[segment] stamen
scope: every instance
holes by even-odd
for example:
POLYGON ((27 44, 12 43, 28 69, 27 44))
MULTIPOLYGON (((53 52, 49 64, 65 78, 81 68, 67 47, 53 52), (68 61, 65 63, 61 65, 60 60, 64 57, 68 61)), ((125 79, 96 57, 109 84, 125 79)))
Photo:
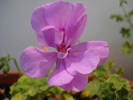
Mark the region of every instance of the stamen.
POLYGON ((46 47, 43 47, 44 52, 45 51, 48 51, 48 47, 44 46, 46 47))

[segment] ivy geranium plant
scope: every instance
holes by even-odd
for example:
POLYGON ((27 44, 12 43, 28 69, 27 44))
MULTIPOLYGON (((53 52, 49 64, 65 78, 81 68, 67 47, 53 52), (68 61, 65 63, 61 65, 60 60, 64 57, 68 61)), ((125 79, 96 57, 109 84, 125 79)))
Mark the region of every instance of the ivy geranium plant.
POLYGON ((93 71, 91 75, 89 75, 89 81, 85 89, 79 92, 69 91, 67 91, 59 87, 55 86, 49 86, 47 82, 48 78, 48 76, 39 79, 33 78, 28 77, 27 75, 23 75, 18 81, 18 82, 12 85, 11 88, 10 94, 12 95, 12 99, 10 100, 18 100, 19 97, 19 100, 133 100, 133 89, 132 91, 133 83, 129 85, 129 81, 123 78, 121 78, 122 73, 123 75, 124 70, 122 66, 118 67, 118 69, 115 69, 114 66, 114 61, 110 60, 104 65, 97 67, 97 69, 93 71), (112 72, 113 70, 113 74, 112 72))
POLYGON ((2 70, 3 74, 6 76, 10 70, 10 63, 9 65, 10 61, 13 61, 18 72, 19 72, 19 73, 21 77, 21 73, 22 74, 19 66, 16 59, 9 54, 8 55, 0 57, 0 70, 2 70))
MULTIPOLYGON (((108 43, 104 41, 92 41, 77 43, 85 28, 87 21, 87 16, 85 13, 85 8, 83 4, 79 3, 72 4, 72 3, 64 1, 56 1, 37 7, 33 12, 31 22, 33 28, 37 34, 37 38, 38 42, 41 46, 45 48, 45 50, 32 46, 26 48, 21 54, 20 59, 21 67, 25 74, 22 75, 17 82, 13 84, 10 88, 11 100, 133 100, 133 94, 131 88, 131 86, 128 81, 120 77, 124 71, 121 66, 116 70, 114 70, 114 61, 108 61, 107 64, 103 65, 107 58, 109 53, 108 43), (55 51, 47 51, 47 46, 55 48, 55 51), (51 71, 52 67, 55 62, 56 64, 54 71, 51 71), (112 68, 113 70, 113 74, 111 74, 112 68)), ((5 98, 4 100, 9 100, 9 98, 5 98)), ((7 63, 10 59, 7 61, 5 60, 7 63)), ((3 63, 7 65, 9 64, 3 63)))
POLYGON ((51 47, 55 49, 55 51, 45 51, 39 48, 32 46, 27 47, 21 54, 20 57, 20 61, 22 69, 26 75, 27 75, 32 78, 41 78, 47 75, 55 62, 56 66, 54 70, 51 74, 48 79, 48 84, 52 86, 58 86, 66 90, 70 90, 79 92, 85 88, 88 82, 88 74, 92 72, 92 71, 96 69, 96 67, 102 65, 106 60, 109 54, 108 43, 104 41, 92 41, 82 42, 77 44, 78 41, 84 30, 86 26, 87 20, 87 16, 85 13, 86 8, 83 4, 78 2, 74 4, 64 1, 56 1, 38 7, 33 11, 31 21, 32 28, 34 29, 37 34, 37 43, 43 47, 47 47, 45 46, 51 47))
POLYGON ((124 14, 115 14, 111 15, 111 17, 109 18, 114 19, 118 22, 124 22, 128 23, 128 26, 124 27, 123 26, 120 30, 120 34, 123 35, 121 36, 127 40, 122 44, 122 52, 125 54, 131 54, 133 50, 133 41, 130 41, 131 35, 132 37, 133 27, 133 23, 132 19, 133 15, 133 10, 129 11, 127 11, 124 5, 129 3, 126 1, 128 0, 119 0, 120 2, 120 6, 122 9, 124 14))

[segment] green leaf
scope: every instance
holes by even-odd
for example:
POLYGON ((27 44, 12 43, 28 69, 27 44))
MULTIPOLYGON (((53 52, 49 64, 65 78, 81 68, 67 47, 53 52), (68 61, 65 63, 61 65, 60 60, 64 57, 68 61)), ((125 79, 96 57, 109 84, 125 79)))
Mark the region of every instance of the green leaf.
POLYGON ((127 1, 125 0, 120 0, 120 6, 123 6, 123 4, 127 4, 127 1))
POLYGON ((127 41, 123 43, 122 48, 122 52, 126 54, 131 54, 132 52, 132 45, 128 42, 127 41))
POLYGON ((20 93, 17 93, 13 98, 12 96, 11 100, 26 100, 24 96, 20 93))
POLYGON ((10 94, 13 96, 19 92, 20 90, 15 82, 11 87, 10 85, 10 94))
POLYGON ((0 71, 2 69, 4 65, 2 61, 0 61, 0 71))
POLYGON ((57 100, 54 98, 50 97, 46 100, 57 100))
POLYGON ((18 83, 20 84, 23 83, 21 84, 25 83, 26 84, 31 82, 31 77, 30 79, 27 75, 23 74, 25 75, 21 76, 17 82, 18 83))
POLYGON ((113 19, 114 19, 118 22, 122 22, 123 21, 123 17, 120 15, 111 15, 110 18, 113 19))
POLYGON ((133 43, 131 43, 131 47, 133 50, 133 43))
POLYGON ((116 92, 116 100, 129 100, 127 98, 129 94, 129 92, 126 88, 122 87, 121 89, 116 91, 115 94, 116 92))
POLYGON ((128 15, 131 17, 132 15, 133 17, 133 11, 130 11, 128 15))
POLYGON ((133 93, 130 93, 129 96, 130 100, 133 100, 133 93))
POLYGON ((75 100, 72 95, 65 91, 62 93, 61 94, 61 100, 75 100))
POLYGON ((41 91, 45 91, 51 86, 46 85, 42 86, 39 88, 41 91))
POLYGON ((115 64, 113 60, 109 60, 107 63, 107 69, 110 70, 114 67, 115 64))
POLYGON ((112 84, 106 82, 106 81, 102 83, 102 88, 101 86, 102 92, 102 94, 108 95, 106 94, 112 94, 111 88, 112 90, 112 84))
POLYGON ((120 76, 121 75, 124 73, 124 68, 121 66, 117 69, 116 74, 120 76))
POLYGON ((4 98, 4 100, 9 100, 9 98, 4 98))
POLYGON ((120 34, 121 33, 123 37, 124 38, 130 38, 131 34, 130 29, 126 28, 121 28, 120 34))
POLYGON ((121 80, 119 76, 117 74, 113 74, 108 78, 107 82, 112 83, 113 83, 115 89, 120 89, 124 87, 126 87, 128 90, 130 86, 129 85, 127 81, 125 80, 121 80))
POLYGON ((101 86, 102 86, 100 82, 97 80, 95 81, 93 81, 89 82, 86 88, 86 90, 88 90, 89 91, 91 95, 100 95, 101 93, 101 86))
POLYGON ((47 91, 50 86, 47 84, 47 78, 46 77, 37 79, 35 78, 31 78, 26 75, 24 75, 20 77, 17 83, 16 83, 11 86, 11 90, 10 94, 13 96, 18 93, 22 93, 23 95, 27 96, 27 98, 33 97, 36 98, 36 95, 39 95, 43 92, 47 91))
POLYGON ((110 95, 102 95, 101 97, 100 95, 100 100, 112 100, 110 95))
POLYGON ((86 89, 84 89, 83 91, 82 89, 81 96, 83 98, 87 98, 91 96, 90 91, 86 89))
POLYGON ((30 88, 24 93, 24 95, 35 96, 36 95, 38 91, 38 87, 30 86, 32 87, 28 87, 30 88))
POLYGON ((96 77, 98 78, 102 77, 100 78, 107 78, 109 73, 106 71, 108 70, 106 70, 104 65, 100 65, 102 66, 98 66, 97 69, 94 70, 92 74, 96 77))
POLYGON ((63 89, 59 87, 55 86, 51 86, 48 90, 48 92, 49 92, 53 95, 57 94, 63 91, 63 89))

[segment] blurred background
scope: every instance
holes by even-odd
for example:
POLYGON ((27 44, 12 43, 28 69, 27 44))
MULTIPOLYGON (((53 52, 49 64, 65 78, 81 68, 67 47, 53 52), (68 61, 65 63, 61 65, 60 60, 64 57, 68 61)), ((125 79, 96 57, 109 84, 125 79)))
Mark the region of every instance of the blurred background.
MULTIPOLYGON (((127 79, 133 80, 133 53, 131 54, 122 54, 121 49, 123 42, 127 39, 123 39, 121 34, 120 36, 120 31, 121 27, 128 27, 130 26, 126 23, 119 23, 114 20, 110 19, 111 14, 123 14, 123 12, 119 5, 119 0, 65 0, 63 1, 68 1, 73 3, 76 2, 81 2, 85 5, 87 9, 86 12, 88 16, 88 20, 86 29, 85 29, 84 33, 80 39, 81 42, 86 41, 107 41, 109 45, 110 53, 108 60, 114 60, 115 62, 115 67, 119 67, 121 65, 125 68, 125 72, 124 77, 129 78, 127 79)), ((41 5, 45 4, 49 2, 56 1, 54 0, 0 0, 0 56, 4 56, 5 55, 10 54, 17 59, 17 60, 19 64, 19 58, 20 54, 26 47, 31 46, 35 46, 40 47, 37 43, 36 39, 36 35, 33 29, 32 29, 30 21, 31 21, 31 15, 34 9, 35 8, 41 5)), ((133 10, 133 0, 127 0, 128 3, 125 7, 127 11, 133 10)), ((16 70, 16 69, 13 63, 11 61, 11 70, 16 70)), ((133 41, 133 33, 131 37, 128 41, 133 41)))

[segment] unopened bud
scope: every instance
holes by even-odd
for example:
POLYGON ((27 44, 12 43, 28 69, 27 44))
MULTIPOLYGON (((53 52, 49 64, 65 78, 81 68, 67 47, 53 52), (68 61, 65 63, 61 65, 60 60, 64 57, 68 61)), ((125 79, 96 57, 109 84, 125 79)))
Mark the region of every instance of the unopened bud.
POLYGON ((4 75, 7 75, 8 71, 9 73, 10 67, 7 65, 6 64, 3 68, 3 71, 4 75))
POLYGON ((0 71, 2 69, 4 65, 3 62, 0 62, 0 71))

